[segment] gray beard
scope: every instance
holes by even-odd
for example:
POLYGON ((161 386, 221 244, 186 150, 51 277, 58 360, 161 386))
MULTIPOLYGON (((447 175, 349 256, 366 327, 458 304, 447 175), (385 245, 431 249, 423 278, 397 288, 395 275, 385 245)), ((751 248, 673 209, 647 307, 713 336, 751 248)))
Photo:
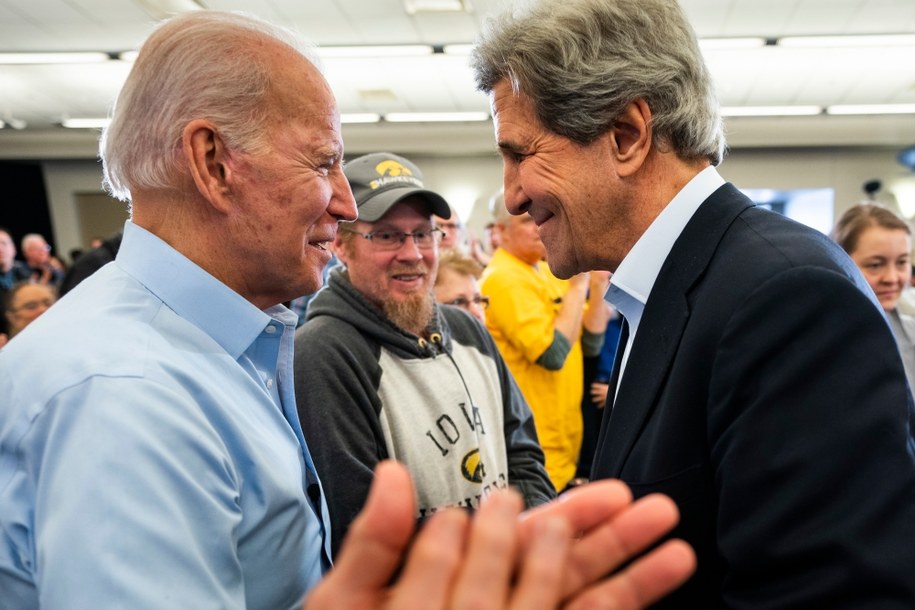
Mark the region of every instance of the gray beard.
POLYGON ((419 336, 423 336, 424 332, 431 322, 434 312, 435 303, 432 291, 422 294, 418 294, 408 299, 395 301, 386 299, 382 304, 382 309, 390 321, 402 329, 419 336))

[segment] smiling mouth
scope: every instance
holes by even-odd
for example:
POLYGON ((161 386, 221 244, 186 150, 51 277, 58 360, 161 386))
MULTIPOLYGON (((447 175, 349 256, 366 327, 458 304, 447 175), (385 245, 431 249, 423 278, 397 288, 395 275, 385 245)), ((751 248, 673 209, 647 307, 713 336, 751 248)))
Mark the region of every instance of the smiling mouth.
POLYGON ((317 240, 315 241, 311 241, 307 242, 307 245, 314 248, 325 252, 329 252, 328 248, 332 240, 317 240))

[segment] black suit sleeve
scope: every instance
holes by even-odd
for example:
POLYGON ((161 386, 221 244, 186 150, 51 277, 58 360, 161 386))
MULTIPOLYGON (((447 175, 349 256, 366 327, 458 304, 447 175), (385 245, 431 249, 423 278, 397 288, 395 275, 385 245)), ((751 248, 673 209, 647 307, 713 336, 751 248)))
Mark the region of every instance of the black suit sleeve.
POLYGON ((729 608, 915 608, 915 452, 912 447, 913 405, 896 347, 881 311, 843 276, 820 268, 804 267, 781 272, 760 286, 736 309, 723 330, 716 354, 709 390, 708 430, 714 485, 720 498, 716 537, 724 564, 723 599, 729 608))

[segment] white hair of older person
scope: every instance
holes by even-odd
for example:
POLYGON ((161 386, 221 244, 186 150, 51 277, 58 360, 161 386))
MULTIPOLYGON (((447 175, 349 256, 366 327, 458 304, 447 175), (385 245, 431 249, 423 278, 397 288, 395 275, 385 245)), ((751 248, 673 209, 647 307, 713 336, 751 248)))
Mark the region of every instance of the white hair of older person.
POLYGON ((272 106, 262 102, 271 85, 271 69, 263 54, 250 54, 251 35, 262 35, 265 40, 281 40, 321 69, 311 46, 300 40, 290 31, 249 16, 226 12, 206 11, 167 22, 149 37, 115 103, 110 124, 103 132, 100 143, 105 185, 114 197, 127 201, 135 190, 177 189, 187 170, 178 162, 182 130, 187 123, 196 119, 210 119, 230 148, 255 154, 266 149, 271 124, 279 119, 270 114, 272 106))

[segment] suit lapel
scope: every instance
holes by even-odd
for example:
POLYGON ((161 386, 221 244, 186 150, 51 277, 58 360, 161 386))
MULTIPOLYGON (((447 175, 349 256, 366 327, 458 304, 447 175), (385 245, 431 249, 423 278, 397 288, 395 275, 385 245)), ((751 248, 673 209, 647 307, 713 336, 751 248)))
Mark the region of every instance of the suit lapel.
MULTIPOLYGON (((690 315, 688 296, 691 289, 700 279, 727 229, 742 211, 753 204, 732 185, 726 184, 717 190, 700 206, 676 241, 661 269, 647 301, 632 349, 612 409, 605 410, 594 461, 593 473, 596 478, 619 476, 635 442, 657 403, 690 315)), ((614 366, 614 375, 618 374, 619 358, 614 366)))

